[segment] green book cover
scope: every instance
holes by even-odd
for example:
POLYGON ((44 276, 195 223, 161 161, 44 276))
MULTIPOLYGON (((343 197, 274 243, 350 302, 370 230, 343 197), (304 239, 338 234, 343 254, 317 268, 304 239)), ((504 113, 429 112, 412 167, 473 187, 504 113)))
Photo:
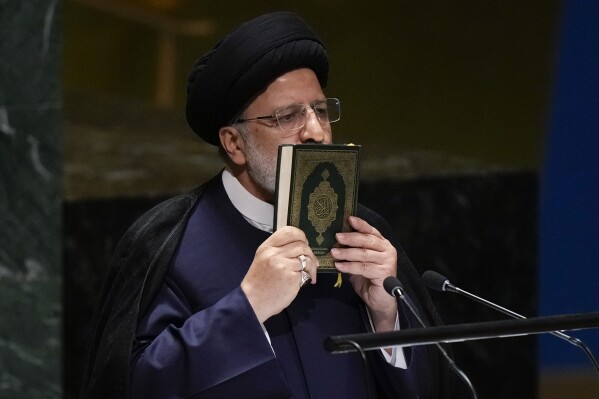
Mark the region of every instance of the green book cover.
POLYGON ((314 253, 320 260, 319 272, 337 272, 334 266, 334 260, 330 254, 330 249, 336 245, 335 233, 349 230, 348 217, 356 212, 359 178, 359 165, 360 145, 297 144, 297 145, 280 145, 278 157, 274 223, 274 230, 286 225, 298 227, 304 232, 314 253))

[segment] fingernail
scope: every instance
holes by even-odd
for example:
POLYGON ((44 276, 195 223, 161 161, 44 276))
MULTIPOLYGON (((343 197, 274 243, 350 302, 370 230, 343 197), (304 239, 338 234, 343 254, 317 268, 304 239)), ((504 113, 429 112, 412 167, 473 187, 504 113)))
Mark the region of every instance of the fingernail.
POLYGON ((337 248, 332 248, 331 251, 330 251, 333 256, 335 256, 339 255, 339 249, 337 248))

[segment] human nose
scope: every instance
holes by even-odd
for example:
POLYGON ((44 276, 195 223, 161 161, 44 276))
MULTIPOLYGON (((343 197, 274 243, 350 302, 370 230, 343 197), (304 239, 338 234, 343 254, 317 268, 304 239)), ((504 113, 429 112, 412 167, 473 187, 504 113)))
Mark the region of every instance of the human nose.
POLYGON ((327 135, 330 139, 330 125, 324 126, 319 120, 313 108, 309 106, 306 109, 305 119, 306 117, 305 125, 301 133, 300 138, 302 142, 310 142, 312 141, 318 143, 327 142, 327 135))

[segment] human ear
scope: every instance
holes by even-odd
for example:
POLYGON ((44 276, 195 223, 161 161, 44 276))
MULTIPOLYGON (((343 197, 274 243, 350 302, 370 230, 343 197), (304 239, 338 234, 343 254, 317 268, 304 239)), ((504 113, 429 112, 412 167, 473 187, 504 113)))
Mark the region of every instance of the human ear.
POLYGON ((219 138, 223 149, 232 163, 239 166, 243 166, 246 162, 245 151, 245 142, 238 129, 232 126, 224 126, 219 131, 219 138))

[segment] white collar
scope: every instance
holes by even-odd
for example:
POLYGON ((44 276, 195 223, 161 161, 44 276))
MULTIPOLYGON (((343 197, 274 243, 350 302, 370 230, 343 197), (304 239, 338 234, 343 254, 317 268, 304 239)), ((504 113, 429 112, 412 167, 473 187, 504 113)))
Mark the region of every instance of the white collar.
POLYGON ((222 180, 226 193, 234 206, 250 224, 264 231, 272 232, 272 228, 274 213, 274 206, 257 198, 245 189, 237 179, 232 174, 226 167, 222 174, 222 180))

